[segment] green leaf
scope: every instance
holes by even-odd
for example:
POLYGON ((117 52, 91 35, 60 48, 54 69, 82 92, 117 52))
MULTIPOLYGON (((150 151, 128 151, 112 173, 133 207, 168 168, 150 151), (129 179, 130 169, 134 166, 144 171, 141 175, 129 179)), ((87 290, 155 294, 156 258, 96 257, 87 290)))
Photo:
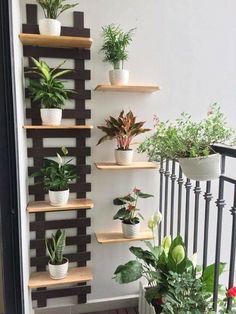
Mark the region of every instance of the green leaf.
POLYGON ((148 198, 153 197, 155 196, 150 194, 139 192, 138 195, 140 198, 148 198))
POLYGON ((131 261, 130 261, 124 265, 122 265, 118 266, 114 274, 115 281, 121 284, 129 283, 137 280, 141 278, 142 277, 143 269, 142 264, 139 262, 135 260, 131 261))
MULTIPOLYGON (((201 278, 202 282, 204 285, 204 289, 205 291, 213 293, 214 283, 214 278, 215 264, 210 264, 212 265, 207 266, 204 271, 201 278)), ((226 265, 226 263, 219 263, 219 275, 220 275, 224 272, 226 265)))
POLYGON ((147 265, 152 265, 154 268, 157 264, 157 259, 155 255, 148 251, 138 247, 133 247, 132 245, 129 250, 139 259, 144 261, 147 265))
POLYGON ((128 212, 126 209, 127 208, 120 208, 122 209, 118 209, 120 210, 115 214, 113 218, 114 220, 119 219, 123 220, 123 219, 127 217, 129 213, 128 212))

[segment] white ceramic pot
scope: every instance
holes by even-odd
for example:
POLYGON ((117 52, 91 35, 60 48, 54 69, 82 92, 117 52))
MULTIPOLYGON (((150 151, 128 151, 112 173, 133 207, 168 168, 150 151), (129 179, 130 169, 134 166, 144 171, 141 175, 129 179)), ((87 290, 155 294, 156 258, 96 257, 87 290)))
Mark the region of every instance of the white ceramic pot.
POLYGON ((53 191, 49 190, 49 200, 51 205, 54 206, 62 206, 66 204, 67 204, 69 197, 69 188, 68 190, 60 191, 53 191))
POLYGON ((139 223, 132 225, 134 224, 127 224, 123 222, 122 223, 122 231, 125 238, 134 238, 138 236, 140 232, 140 223, 139 223))
POLYGON ((213 180, 218 178, 220 174, 220 155, 218 154, 212 154, 214 155, 210 155, 207 157, 185 158, 180 158, 179 161, 180 164, 184 174, 190 179, 198 181, 204 181, 213 180))
POLYGON ((61 124, 62 114, 62 109, 52 108, 53 109, 48 109, 42 108, 44 109, 40 109, 40 111, 42 122, 43 125, 47 125, 54 126, 59 125, 61 124))
POLYGON ((115 152, 115 156, 116 164, 121 165, 130 165, 128 164, 132 163, 133 159, 133 151, 132 149, 128 150, 122 150, 116 149, 115 152))
POLYGON ((109 77, 111 85, 127 85, 129 80, 129 71, 122 69, 114 69, 109 71, 109 77))
POLYGON ((49 270, 50 278, 55 279, 62 279, 66 277, 68 272, 68 266, 69 264, 68 259, 64 258, 64 263, 60 265, 54 265, 49 262, 48 264, 49 270))
POLYGON ((39 30, 40 34, 45 35, 49 35, 60 36, 61 32, 61 25, 60 21, 56 20, 57 19, 44 18, 39 20, 39 30))

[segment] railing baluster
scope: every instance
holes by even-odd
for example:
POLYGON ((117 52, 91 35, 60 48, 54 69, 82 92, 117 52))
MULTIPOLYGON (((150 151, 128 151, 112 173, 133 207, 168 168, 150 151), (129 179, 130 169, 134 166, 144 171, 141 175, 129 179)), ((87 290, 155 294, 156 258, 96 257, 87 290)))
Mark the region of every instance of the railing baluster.
POLYGON ((181 216, 182 212, 181 214, 182 208, 182 189, 184 181, 182 175, 182 170, 180 166, 179 167, 179 176, 177 181, 178 183, 178 216, 177 229, 177 233, 180 234, 181 232, 181 216))
POLYGON ((186 250, 188 253, 188 245, 189 227, 189 214, 190 196, 190 192, 192 185, 190 179, 187 178, 187 180, 185 184, 186 192, 186 196, 185 213, 185 242, 186 250))
POLYGON ((170 226, 170 233, 173 238, 174 215, 174 207, 175 199, 174 201, 175 191, 175 183, 176 179, 175 168, 175 163, 176 163, 173 159, 172 164, 172 168, 171 177, 171 209, 170 226))
POLYGON ((205 218, 204 229, 204 233, 203 252, 203 270, 206 268, 207 264, 208 243, 209 229, 209 219, 210 207, 210 203, 213 197, 211 193, 211 181, 207 181, 206 186, 206 192, 204 193, 205 205, 205 218))
MULTIPOLYGON (((230 262, 229 273, 229 277, 228 288, 232 288, 234 285, 234 280, 235 264, 236 246, 236 183, 234 186, 234 201, 232 209, 231 207, 232 221, 232 225, 231 244, 230 262)), ((232 304, 232 298, 230 298, 228 299, 227 310, 231 310, 232 304)))
MULTIPOLYGON (((163 178, 164 172, 163 163, 163 159, 161 159, 160 163, 160 167, 159 171, 160 175, 160 188, 159 205, 159 210, 161 214, 163 211, 163 178)), ((161 241, 162 225, 161 223, 159 226, 159 231, 158 229, 159 235, 158 240, 160 245, 161 241)))
MULTIPOLYGON (((219 187, 218 198, 216 203, 218 208, 217 226, 216 235, 216 243, 215 262, 214 279, 213 300, 213 311, 217 311, 218 290, 219 282, 219 265, 220 261, 221 245, 222 225, 222 219, 223 209, 225 205, 225 202, 223 198, 224 196, 224 181, 222 177, 220 177, 219 182, 219 187)), ((224 173, 225 169, 225 156, 222 156, 221 165, 221 173, 224 173)))
POLYGON ((194 232, 193 249, 193 253, 195 253, 197 252, 198 238, 198 227, 199 209, 199 200, 201 191, 200 182, 198 181, 196 181, 196 184, 194 188, 195 198, 195 203, 194 220, 194 232))
POLYGON ((167 229, 168 211, 168 201, 169 183, 169 174, 170 176, 169 167, 169 160, 166 160, 166 165, 164 174, 165 178, 165 188, 164 205, 164 236, 168 235, 167 234, 167 229))

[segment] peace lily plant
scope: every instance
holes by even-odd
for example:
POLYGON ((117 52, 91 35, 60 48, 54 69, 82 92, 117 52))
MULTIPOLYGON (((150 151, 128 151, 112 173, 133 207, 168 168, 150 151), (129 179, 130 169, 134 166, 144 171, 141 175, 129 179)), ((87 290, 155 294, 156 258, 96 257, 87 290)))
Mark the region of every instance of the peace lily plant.
POLYGON ((152 197, 153 197, 153 195, 141 192, 141 190, 136 188, 134 188, 132 193, 129 193, 128 195, 121 197, 119 197, 113 200, 113 204, 116 205, 120 206, 120 208, 113 218, 114 220, 118 219, 122 221, 122 230, 124 237, 129 238, 133 238, 138 236, 140 231, 140 218, 144 219, 138 207, 138 200, 139 198, 146 199, 152 197))
POLYGON ((62 154, 57 153, 57 161, 50 159, 45 158, 43 161, 43 166, 40 171, 32 174, 32 176, 36 178, 39 177, 40 181, 35 183, 38 184, 43 183, 45 190, 49 192, 49 198, 51 206, 61 206, 65 205, 68 201, 69 197, 69 183, 79 178, 76 172, 76 166, 70 163, 73 159, 66 161, 65 157, 68 155, 68 151, 65 147, 61 147, 62 154))
POLYGON ((58 18, 62 13, 69 9, 73 8, 78 5, 78 3, 72 4, 67 4, 66 5, 65 0, 36 0, 36 1, 40 6, 42 9, 44 14, 44 18, 39 20, 39 30, 40 34, 45 35, 49 35, 60 36, 61 32, 61 24, 58 18))
POLYGON ((188 178, 199 181, 211 180, 219 177, 220 171, 220 157, 218 153, 217 155, 211 145, 215 144, 233 142, 234 133, 233 129, 227 126, 226 119, 220 108, 217 104, 211 106, 206 118, 199 122, 194 122, 189 114, 182 113, 181 116, 172 123, 170 121, 164 122, 157 121, 155 126, 156 130, 154 134, 148 138, 139 146, 138 151, 141 152, 146 152, 150 160, 159 161, 162 159, 167 159, 178 160, 184 173, 188 178))

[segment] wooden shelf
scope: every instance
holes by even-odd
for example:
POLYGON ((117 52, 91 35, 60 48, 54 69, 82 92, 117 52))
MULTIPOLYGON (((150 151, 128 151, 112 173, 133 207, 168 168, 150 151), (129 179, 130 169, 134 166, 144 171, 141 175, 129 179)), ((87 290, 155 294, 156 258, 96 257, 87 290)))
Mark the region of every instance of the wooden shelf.
POLYGON ((125 238, 122 233, 123 232, 118 232, 100 233, 96 233, 96 236, 98 243, 103 244, 120 243, 133 241, 137 241, 148 240, 153 239, 152 233, 148 230, 149 231, 144 231, 140 232, 139 236, 138 236, 134 238, 125 238))
POLYGON ((26 129, 93 129, 93 126, 91 125, 59 125, 55 126, 39 125, 24 125, 23 128, 26 129))
POLYGON ((152 93, 157 91, 160 90, 160 87, 155 85, 97 85, 97 88, 96 86, 95 91, 112 92, 127 92, 144 93, 152 93))
POLYGON ((113 162, 99 162, 95 164, 98 170, 113 170, 138 169, 158 169, 159 167, 160 166, 156 163, 152 162, 133 162, 130 164, 125 166, 119 165, 113 162))
POLYGON ((36 272, 31 274, 28 285, 29 288, 34 289, 38 288, 47 287, 58 285, 63 285, 75 283, 80 283, 90 281, 93 279, 92 273, 88 267, 77 267, 75 268, 70 268, 67 276, 63 279, 55 280, 56 279, 51 279, 48 272, 36 272))
POLYGON ((23 45, 39 46, 44 47, 48 47, 69 48, 90 48, 92 44, 92 39, 90 38, 81 37, 63 36, 42 35, 38 34, 30 34, 20 33, 19 37, 23 45))
POLYGON ((27 207, 27 211, 30 213, 46 212, 67 211, 74 209, 76 210, 79 209, 89 209, 93 208, 94 204, 93 204, 92 200, 88 199, 71 199, 66 205, 60 206, 53 206, 47 201, 38 201, 30 202, 27 207))

